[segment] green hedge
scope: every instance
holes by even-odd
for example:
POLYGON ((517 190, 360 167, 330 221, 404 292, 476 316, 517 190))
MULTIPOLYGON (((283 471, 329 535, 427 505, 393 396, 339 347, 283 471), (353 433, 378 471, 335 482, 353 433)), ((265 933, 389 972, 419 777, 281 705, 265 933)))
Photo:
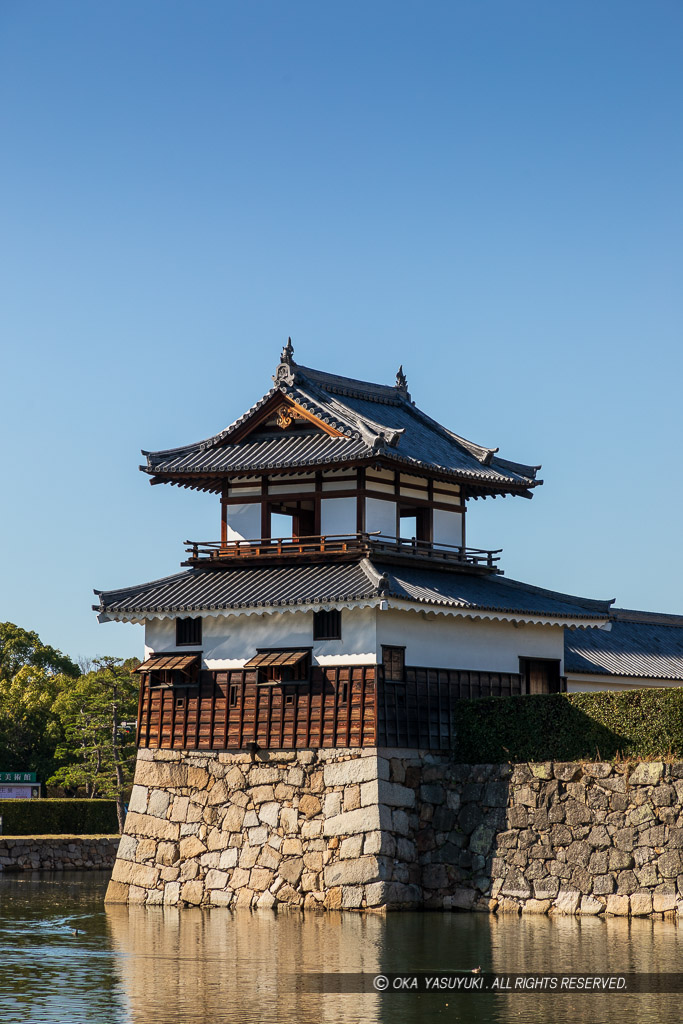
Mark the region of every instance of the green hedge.
POLYGON ((2 831, 4 835, 114 834, 119 832, 115 800, 63 799, 8 799, 0 801, 0 816, 2 820, 2 831))
POLYGON ((502 762, 592 759, 611 759, 619 755, 624 757, 683 756, 683 688, 650 688, 631 691, 492 697, 457 702, 454 717, 456 739, 454 753, 458 761, 465 763, 498 763, 502 762))

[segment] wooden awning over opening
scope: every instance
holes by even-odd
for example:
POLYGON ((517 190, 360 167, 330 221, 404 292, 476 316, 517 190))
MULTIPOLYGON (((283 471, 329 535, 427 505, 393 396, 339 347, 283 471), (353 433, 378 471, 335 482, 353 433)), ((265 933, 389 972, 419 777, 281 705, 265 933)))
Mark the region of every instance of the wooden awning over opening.
POLYGON ((140 673, 147 672, 174 670, 179 671, 191 676, 199 664, 200 655, 196 654, 189 655, 163 654, 150 655, 151 656, 134 671, 140 673))
POLYGON ((281 651, 272 651, 259 653, 245 664, 244 669, 271 667, 293 667, 301 663, 309 654, 309 650, 301 650, 295 651, 289 650, 281 651))

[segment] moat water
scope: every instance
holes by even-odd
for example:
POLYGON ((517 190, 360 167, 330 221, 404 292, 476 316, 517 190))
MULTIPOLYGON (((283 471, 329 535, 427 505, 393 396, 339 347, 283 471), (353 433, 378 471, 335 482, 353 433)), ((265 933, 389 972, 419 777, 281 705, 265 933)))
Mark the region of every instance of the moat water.
POLYGON ((321 1022, 417 1022, 440 1020, 475 1022, 620 1022, 627 1016, 639 1022, 679 1022, 683 1017, 683 994, 555 993, 529 992, 507 994, 332 992, 308 991, 311 972, 323 972, 327 979, 358 971, 374 977, 381 973, 423 971, 546 972, 675 972, 683 969, 683 926, 667 921, 528 917, 518 918, 458 913, 405 913, 389 915, 262 913, 103 906, 107 875, 97 873, 59 875, 19 875, 0 877, 0 1021, 5 1024, 187 1024, 191 1022, 266 1022, 270 1024, 317 1024, 321 1022))

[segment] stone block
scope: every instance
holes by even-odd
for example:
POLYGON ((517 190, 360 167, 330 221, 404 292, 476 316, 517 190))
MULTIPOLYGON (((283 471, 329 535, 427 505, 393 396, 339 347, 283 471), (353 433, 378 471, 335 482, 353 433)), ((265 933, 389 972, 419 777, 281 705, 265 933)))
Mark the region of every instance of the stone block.
POLYGON ((629 783, 631 786, 642 785, 656 785, 662 777, 664 770, 664 764, 661 762, 642 762, 634 769, 629 778, 629 783))
MULTIPOLYGON (((129 811, 126 820, 126 834, 170 840, 178 840, 181 826, 176 822, 172 822, 155 817, 151 815, 137 813, 129 811)), ((147 765, 153 762, 142 762, 147 765)))
POLYGON ((245 809, 235 804, 231 804, 223 817, 222 826, 222 830, 228 832, 237 832, 241 830, 245 815, 245 809))
POLYGON ((268 889, 272 882, 274 876, 272 871, 266 868, 260 867, 254 867, 251 871, 249 885, 251 889, 257 892, 262 892, 268 889))
POLYGON ((652 894, 649 892, 637 892, 630 895, 630 908, 632 916, 648 916, 652 913, 653 907, 652 894))
POLYGON ((339 856, 341 860, 360 857, 363 844, 363 835, 352 836, 342 841, 340 848, 339 856))
POLYGON ((606 905, 606 913, 611 916, 628 916, 630 909, 630 901, 628 895, 608 895, 606 905))
POLYGON ((364 890, 363 886, 342 886, 342 909, 360 909, 362 905, 364 896, 364 890))
POLYGON ((553 765, 553 776, 560 781, 567 782, 571 782, 580 777, 581 771, 581 766, 575 762, 558 762, 553 765))
POLYGON ((607 895, 612 894, 615 890, 615 881, 613 875, 609 874, 595 876, 593 884, 593 895, 607 895))
POLYGON ((484 824, 479 824, 471 834, 469 846, 471 853, 487 856, 490 851, 495 835, 494 830, 485 826, 484 824))
POLYGON ((177 763, 167 763, 156 761, 142 761, 138 760, 136 764, 135 785, 147 786, 151 789, 176 789, 188 786, 188 769, 186 765, 177 763))
POLYGON ((134 785, 131 793, 131 797, 128 806, 128 810, 137 813, 145 813, 147 808, 147 802, 149 790, 146 786, 138 785, 134 785))
MULTIPOLYGON (((342 794, 338 792, 327 794, 324 798, 324 808, 323 812, 326 817, 332 817, 341 813, 341 806, 342 794)), ((346 809, 352 809, 347 807, 346 809)))
POLYGON ((181 859, 185 860, 193 858, 205 852, 208 847, 196 836, 192 835, 180 840, 179 849, 181 859))
POLYGON ((122 835, 117 852, 117 857, 123 860, 127 860, 134 861, 136 858, 136 852, 138 844, 138 840, 132 836, 126 835, 122 835))
POLYGON ((552 899, 536 899, 532 898, 525 901, 522 906, 522 914, 539 914, 543 915, 548 913, 553 903, 552 899))
POLYGON ((207 872, 204 882, 206 889, 226 889, 228 882, 228 872, 212 869, 207 872))
POLYGON ((581 893, 573 890, 560 890, 553 904, 553 910, 557 913, 563 915, 572 916, 576 914, 579 908, 581 897, 581 893))
POLYGON ((112 879, 115 881, 144 888, 153 888, 157 883, 159 876, 159 869, 153 866, 126 861, 116 860, 112 873, 112 879))
POLYGON ((499 900, 497 909, 498 913, 505 914, 519 915, 521 911, 521 906, 513 899, 505 897, 499 900))
MULTIPOLYGON (((298 829, 298 811, 294 808, 282 807, 280 813, 280 824, 285 833, 295 833, 298 829)), ((339 817, 343 817, 343 815, 330 819, 335 822, 339 817)))
POLYGON ((266 891, 261 893, 256 902, 256 907, 261 910, 271 910, 277 900, 274 895, 268 891, 266 891))
POLYGON ((278 902, 291 906, 298 906, 302 903, 303 897, 295 888, 288 884, 283 884, 277 891, 276 897, 278 902))
POLYGON ((386 882, 376 882, 365 885, 365 901, 368 907, 378 907, 383 906, 387 903, 388 895, 390 891, 390 884, 386 882))
POLYGON ((352 860, 346 860, 327 865, 324 870, 324 881, 326 889, 341 885, 357 885, 382 879, 383 872, 380 863, 376 857, 367 856, 352 860))
POLYGON ((676 896, 675 887, 670 883, 662 883, 655 888, 653 895, 653 911, 656 913, 668 913, 675 909, 677 900, 676 896))
POLYGON ((395 855, 397 848, 397 841, 389 832, 384 831, 380 832, 370 832, 365 835, 363 849, 364 854, 376 855, 380 854, 392 857, 395 855))
POLYGON ((105 904, 124 904, 128 903, 129 885, 125 883, 111 879, 108 885, 105 897, 105 904))
POLYGON ((310 794, 306 794, 300 798, 298 808, 299 814, 302 814, 307 819, 313 818, 320 813, 322 808, 320 800, 316 797, 310 794))
POLYGON ((302 839, 307 840, 314 839, 322 834, 322 826, 323 824, 321 819, 310 819, 312 820, 307 820, 302 823, 300 832, 302 839))
POLYGON ((683 872, 683 856, 680 850, 676 849, 671 849, 659 856, 657 860, 657 867, 660 874, 663 878, 671 879, 676 877, 683 872))
POLYGON ((181 900, 191 905, 198 905, 201 903, 204 891, 204 883, 199 880, 194 880, 183 883, 180 896, 181 900))
POLYGON ((346 835, 374 831, 384 828, 391 827, 391 819, 389 810, 376 805, 342 813, 326 820, 323 824, 323 836, 346 835))
POLYGON ((228 847, 231 838, 230 833, 223 832, 216 828, 212 828, 208 834, 206 841, 207 849, 210 851, 221 851, 228 847))
POLYGON ((325 764, 324 769, 324 786, 329 788, 365 782, 383 777, 389 779, 389 765, 387 759, 378 759, 375 755, 353 757, 352 759, 334 764, 325 764))
POLYGON ((157 863, 167 866, 173 866, 179 859, 179 847, 177 843, 171 842, 160 842, 156 852, 156 859, 157 863))
POLYGON ((188 796, 175 796, 170 816, 171 821, 186 822, 187 820, 187 815, 190 801, 188 796))
POLYGON ((596 916, 604 912, 605 907, 603 903, 591 896, 583 896, 580 904, 578 913, 583 916, 596 916))
POLYGON ((237 848, 232 848, 224 850, 220 854, 218 865, 219 869, 226 870, 236 866, 238 857, 238 852, 237 848))
POLYGON ((177 882, 170 882, 165 885, 163 893, 163 901, 165 905, 177 905, 180 898, 181 884, 177 882))
POLYGON ((292 885, 297 885, 303 871, 304 865, 302 857, 296 857, 283 860, 280 864, 278 870, 279 875, 292 885))
POLYGON ((422 873, 422 884, 424 888, 431 889, 438 889, 445 888, 448 884, 448 873, 445 865, 438 863, 424 865, 422 873))
POLYGON ((171 797, 171 793, 160 790, 154 790, 150 792, 147 808, 147 814, 162 818, 166 818, 167 813, 171 797))

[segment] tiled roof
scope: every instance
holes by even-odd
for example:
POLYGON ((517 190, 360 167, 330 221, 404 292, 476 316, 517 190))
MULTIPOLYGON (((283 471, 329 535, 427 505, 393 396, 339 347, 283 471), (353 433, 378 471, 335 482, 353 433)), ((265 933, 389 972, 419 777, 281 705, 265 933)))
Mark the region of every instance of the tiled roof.
POLYGON ((617 675, 622 676, 683 681, 683 617, 613 608, 611 630, 591 630, 585 633, 568 632, 565 637, 565 672, 584 674, 617 675))
POLYGON ((428 470, 481 485, 490 490, 524 492, 540 483, 536 478, 537 467, 507 461, 496 457, 496 451, 470 442, 437 423, 414 405, 406 391, 399 388, 353 380, 291 363, 292 380, 277 383, 246 413, 214 437, 188 446, 145 454, 148 462, 142 469, 159 479, 169 480, 239 471, 305 467, 346 461, 379 459, 418 469, 428 470), (242 438, 245 426, 278 391, 343 435, 336 437, 322 434, 314 428, 308 434, 262 436, 258 439, 242 438), (233 434, 238 438, 233 444, 230 439, 233 434))
POLYGON ((355 562, 335 564, 325 563, 303 565, 230 569, 194 569, 160 580, 119 591, 99 592, 100 604, 97 610, 106 617, 182 612, 279 607, 323 603, 342 603, 384 598, 473 612, 496 613, 562 620, 604 621, 608 617, 609 602, 588 600, 530 586, 495 575, 484 576, 435 569, 383 564, 366 558, 355 562))

